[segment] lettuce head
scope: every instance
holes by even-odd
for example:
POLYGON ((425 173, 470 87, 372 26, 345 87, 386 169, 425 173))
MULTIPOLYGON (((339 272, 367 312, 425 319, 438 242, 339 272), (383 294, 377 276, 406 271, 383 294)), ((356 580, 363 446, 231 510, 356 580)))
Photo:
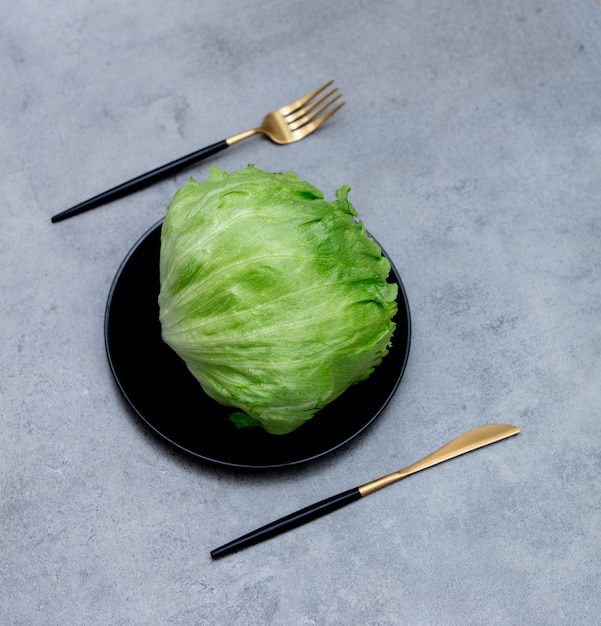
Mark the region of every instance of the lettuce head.
POLYGON ((391 267, 377 243, 369 236, 348 199, 349 186, 340 187, 333 202, 324 201, 324 194, 294 173, 268 173, 251 165, 230 175, 212 166, 208 180, 201 185, 192 180, 177 192, 168 207, 161 234, 159 308, 163 340, 182 358, 207 395, 220 403, 238 409, 273 435, 291 433, 352 385, 368 377, 388 353, 395 324, 392 319, 397 309, 397 284, 387 282, 391 267))

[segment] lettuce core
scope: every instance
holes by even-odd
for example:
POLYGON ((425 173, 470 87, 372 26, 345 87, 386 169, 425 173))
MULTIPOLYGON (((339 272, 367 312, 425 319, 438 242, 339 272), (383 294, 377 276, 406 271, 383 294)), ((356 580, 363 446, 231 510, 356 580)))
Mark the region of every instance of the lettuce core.
POLYGON ((213 166, 204 185, 192 180, 177 192, 168 207, 161 234, 159 310, 163 339, 184 361, 205 392, 217 402, 243 411, 271 434, 291 433, 352 385, 367 378, 388 352, 395 324, 397 284, 387 282, 391 267, 377 243, 367 234, 348 198, 349 186, 342 186, 331 203, 324 200, 324 194, 294 173, 269 173, 251 166, 229 175, 213 166))

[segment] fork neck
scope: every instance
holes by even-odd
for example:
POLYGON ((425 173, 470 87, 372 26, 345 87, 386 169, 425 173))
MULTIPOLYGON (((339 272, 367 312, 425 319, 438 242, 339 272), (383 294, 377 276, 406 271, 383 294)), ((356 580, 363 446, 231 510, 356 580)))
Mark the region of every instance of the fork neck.
POLYGON ((230 137, 225 140, 228 145, 229 146, 233 145, 250 137, 261 133, 263 129, 257 128, 242 132, 230 137))

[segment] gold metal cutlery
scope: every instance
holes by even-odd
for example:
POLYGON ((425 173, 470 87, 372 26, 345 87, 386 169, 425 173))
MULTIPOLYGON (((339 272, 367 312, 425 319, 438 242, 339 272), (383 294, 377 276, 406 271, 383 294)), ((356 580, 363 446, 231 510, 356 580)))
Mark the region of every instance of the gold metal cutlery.
POLYGON ((341 108, 346 103, 337 101, 341 98, 336 87, 331 88, 333 81, 328 82, 299 99, 266 115, 261 126, 237 134, 175 160, 110 189, 53 216, 50 221, 58 222, 122 197, 149 185, 154 182, 217 153, 239 142, 258 134, 263 134, 277 144, 289 144, 300 140, 312 133, 341 108))
POLYGON ((285 532, 338 509, 378 490, 413 474, 466 453, 520 433, 520 428, 512 425, 504 424, 490 424, 473 429, 461 435, 421 460, 403 469, 349 490, 328 498, 266 525, 211 551, 211 557, 217 558, 285 532))

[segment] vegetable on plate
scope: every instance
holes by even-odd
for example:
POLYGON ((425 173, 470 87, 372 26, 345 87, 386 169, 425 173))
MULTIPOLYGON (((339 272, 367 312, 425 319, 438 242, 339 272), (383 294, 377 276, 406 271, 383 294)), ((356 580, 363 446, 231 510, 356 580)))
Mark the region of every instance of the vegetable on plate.
POLYGON ((260 425, 269 433, 282 435, 294 431, 351 386, 370 376, 389 350, 394 329, 398 286, 387 280, 391 269, 378 244, 369 236, 348 199, 349 186, 340 187, 333 202, 325 201, 323 193, 293 173, 269 173, 250 165, 242 170, 228 174, 213 166, 207 181, 202 184, 192 180, 177 192, 168 207, 161 234, 159 310, 163 340, 182 358, 207 395, 220 403, 235 408, 232 420, 240 426, 260 425))

